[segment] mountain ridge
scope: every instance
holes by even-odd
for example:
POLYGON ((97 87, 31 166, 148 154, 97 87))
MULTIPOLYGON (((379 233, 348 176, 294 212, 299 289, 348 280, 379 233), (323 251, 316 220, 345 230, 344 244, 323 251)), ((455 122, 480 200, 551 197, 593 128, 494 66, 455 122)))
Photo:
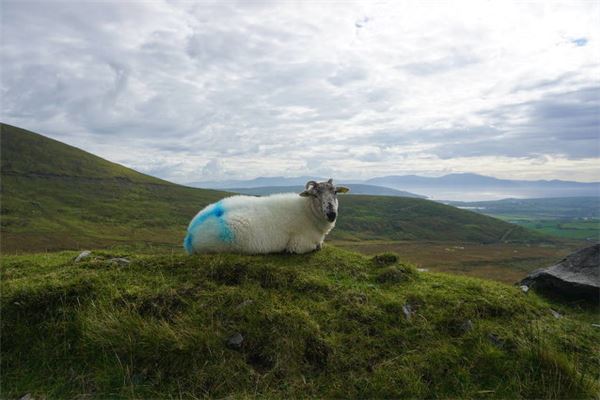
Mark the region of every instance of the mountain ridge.
MULTIPOLYGON (((425 198, 427 197, 416 194, 380 186, 340 182, 339 185, 346 186, 351 189, 348 195, 362 194, 369 195, 396 196, 401 197, 425 198)), ((266 186, 247 188, 225 188, 225 190, 236 193, 251 195, 267 195, 277 193, 282 193, 291 192, 298 193, 304 190, 304 185, 299 185, 295 186, 266 186)))
MULTIPOLYGON (((437 200, 468 201, 475 201, 498 200, 511 197, 528 198, 541 198, 595 196, 600 196, 600 182, 585 182, 567 181, 555 179, 549 180, 517 180, 503 179, 472 173, 454 173, 438 177, 428 177, 416 175, 391 175, 371 178, 363 180, 349 179, 339 179, 339 183, 354 184, 365 184, 414 193, 437 200)), ((237 180, 194 182, 187 184, 194 187, 219 188, 232 188, 245 189, 266 186, 288 186, 304 184, 307 180, 324 180, 325 178, 302 176, 304 177, 260 177, 248 180, 237 180)))

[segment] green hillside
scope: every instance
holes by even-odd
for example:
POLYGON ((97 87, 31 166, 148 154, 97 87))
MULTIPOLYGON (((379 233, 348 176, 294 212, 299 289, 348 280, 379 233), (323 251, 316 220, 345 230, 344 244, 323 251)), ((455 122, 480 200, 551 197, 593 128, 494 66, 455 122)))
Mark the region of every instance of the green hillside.
POLYGON ((2 124, 0 140, 1 152, 1 206, 2 250, 27 250, 61 249, 102 246, 121 243, 138 243, 173 244, 181 242, 184 231, 190 219, 202 207, 225 196, 226 192, 188 188, 142 174, 65 144, 25 130, 2 124))
MULTIPOLYGON (((25 130, 2 124, 0 133, 1 157, 1 245, 3 251, 28 251, 101 247, 118 244, 137 244, 179 247, 188 222, 205 205, 229 194, 225 192, 184 187, 142 174, 62 143, 25 130)), ((515 241, 525 242, 541 240, 542 236, 496 219, 421 199, 375 196, 340 196, 341 210, 337 226, 332 237, 347 240, 372 239, 403 240, 444 240, 480 242, 515 241)))
POLYGON ((1 311, 1 398, 19 398, 28 393, 34 398, 374 398, 536 398, 553 399, 596 398, 598 393, 600 330, 593 326, 598 313, 554 303, 515 287, 492 282, 433 273, 420 273, 390 253, 370 258, 327 246, 321 252, 304 255, 239 256, 226 254, 189 257, 181 254, 146 255, 97 251, 83 262, 74 263, 75 252, 3 257, 0 301, 1 311), (127 257, 130 263, 109 261, 113 257, 127 257))
POLYGON ((470 209, 476 212, 504 220, 546 235, 568 239, 582 239, 592 242, 600 241, 600 204, 599 197, 568 197, 566 198, 509 199, 494 201, 472 202, 447 202, 453 206, 470 209))
POLYGON ((340 218, 333 233, 333 237, 341 239, 427 240, 442 241, 461 241, 485 243, 491 243, 503 241, 518 242, 532 242, 544 240, 544 236, 506 222, 491 217, 426 200, 396 197, 370 196, 340 196, 340 218))

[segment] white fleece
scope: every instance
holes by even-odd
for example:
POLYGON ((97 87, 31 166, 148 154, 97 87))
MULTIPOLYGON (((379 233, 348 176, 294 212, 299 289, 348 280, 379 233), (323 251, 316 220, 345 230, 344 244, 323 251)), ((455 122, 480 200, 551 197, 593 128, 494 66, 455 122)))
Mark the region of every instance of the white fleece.
POLYGON ((335 225, 313 211, 310 198, 302 197, 295 193, 274 194, 266 197, 233 196, 207 206, 193 218, 188 227, 188 233, 184 241, 184 247, 189 254, 197 253, 236 252, 253 254, 282 252, 305 253, 317 249, 322 243, 325 236, 335 225))

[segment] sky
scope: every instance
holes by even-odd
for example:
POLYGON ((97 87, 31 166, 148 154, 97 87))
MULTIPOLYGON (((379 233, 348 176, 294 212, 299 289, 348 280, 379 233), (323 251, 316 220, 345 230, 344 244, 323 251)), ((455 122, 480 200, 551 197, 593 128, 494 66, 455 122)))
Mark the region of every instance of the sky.
POLYGON ((0 1, 1 121, 49 136, 137 170, 176 182, 253 178, 259 176, 330 176, 340 179, 364 179, 377 176, 413 174, 435 176, 459 172, 472 172, 501 178, 600 181, 600 1, 533 2, 483 1, 448 2, 414 1, 323 2, 189 1, 0 1))

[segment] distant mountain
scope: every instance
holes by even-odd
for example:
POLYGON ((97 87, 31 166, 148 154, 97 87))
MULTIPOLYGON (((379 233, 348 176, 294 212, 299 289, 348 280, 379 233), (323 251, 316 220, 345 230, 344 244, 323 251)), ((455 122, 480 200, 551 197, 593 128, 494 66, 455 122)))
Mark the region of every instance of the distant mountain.
MULTIPOLYGON (((372 178, 364 181, 347 179, 340 182, 371 185, 413 193, 439 200, 468 201, 474 201, 497 200, 507 198, 547 198, 570 197, 600 197, 600 182, 587 183, 557 180, 537 180, 533 181, 500 179, 471 173, 451 174, 439 177, 426 177, 414 175, 395 175, 372 178)), ((325 180, 325 178, 304 176, 300 177, 261 177, 250 180, 239 180, 194 182, 187 185, 194 187, 218 189, 233 188, 237 189, 304 185, 307 180, 325 180)))
MULTIPOLYGON (((1 173, 0 243, 3 252, 88 248, 104 247, 117 244, 136 245, 162 245, 179 248, 189 220, 204 206, 232 194, 226 192, 185 187, 139 173, 76 148, 29 131, 0 123, 1 173)), ((340 216, 331 238, 355 240, 370 239, 393 240, 424 240, 465 241, 485 243, 505 241, 531 242, 547 240, 536 233, 494 218, 423 199, 401 197, 356 195, 352 196, 340 196, 340 216)), ((301 177, 296 185, 303 185, 306 178, 301 177)))
POLYGON ((476 174, 465 173, 463 174, 451 174, 440 177, 425 177, 412 175, 376 177, 365 181, 370 184, 385 186, 397 189, 420 193, 435 199, 465 201, 488 200, 495 200, 512 197, 531 198, 600 196, 600 182, 587 183, 556 180, 537 180, 533 181, 500 179, 476 174))
MULTIPOLYGON (((349 194, 355 195, 360 194, 370 195, 391 196, 417 198, 425 198, 425 196, 380 186, 362 184, 346 183, 339 183, 351 189, 349 194)), ((277 193, 286 193, 291 192, 298 193, 304 190, 304 185, 298 185, 296 186, 271 186, 248 188, 226 188, 227 191, 241 194, 262 196, 277 193)))

